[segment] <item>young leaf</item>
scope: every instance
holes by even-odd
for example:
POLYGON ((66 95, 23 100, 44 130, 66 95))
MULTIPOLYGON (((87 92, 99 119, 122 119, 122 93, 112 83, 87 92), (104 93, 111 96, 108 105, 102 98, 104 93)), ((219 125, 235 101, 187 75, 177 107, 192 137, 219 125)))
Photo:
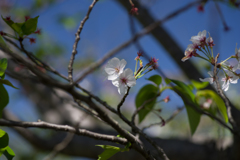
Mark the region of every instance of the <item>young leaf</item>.
POLYGON ((113 156, 115 154, 121 151, 122 149, 118 147, 107 145, 95 145, 101 147, 105 150, 97 157, 99 157, 98 160, 106 160, 113 156))
POLYGON ((9 97, 8 93, 3 85, 4 84, 0 84, 0 119, 2 116, 2 112, 5 107, 6 107, 9 102, 9 97))
POLYGON ((173 80, 169 79, 169 80, 177 85, 171 89, 174 90, 182 99, 186 107, 188 118, 191 132, 192 136, 195 132, 199 124, 201 116, 201 114, 200 114, 191 107, 187 101, 195 105, 197 105, 195 101, 195 96, 192 92, 190 88, 185 84, 182 82, 175 80, 173 80))
POLYGON ((160 85, 162 81, 162 77, 158 75, 154 75, 149 78, 147 79, 153 82, 158 86, 160 85))
POLYGON ((24 33, 23 35, 22 27, 24 23, 16 23, 12 24, 12 29, 18 33, 20 37, 23 37, 24 33))
POLYGON ((8 65, 7 60, 8 59, 4 58, 0 60, 0 76, 3 76, 7 67, 7 63, 8 65))
POLYGON ((195 102, 195 96, 192 92, 191 88, 190 88, 185 84, 182 82, 177 80, 169 79, 169 80, 175 84, 180 88, 181 88, 182 92, 186 92, 184 93, 189 96, 189 98, 193 101, 191 102, 195 102))
MULTIPOLYGON (((135 100, 135 104, 137 108, 141 107, 146 101, 151 99, 157 95, 159 88, 151 84, 148 84, 141 88, 137 95, 135 100)), ((152 109, 153 108, 156 101, 156 99, 150 102, 145 105, 144 109, 140 110, 138 114, 139 118, 139 123, 141 123, 146 116, 152 109)))
POLYGON ((13 86, 13 85, 10 81, 6 80, 0 79, 0 84, 4 84, 12 87, 16 89, 19 89, 17 87, 13 86))
POLYGON ((192 85, 198 90, 202 89, 208 86, 209 84, 209 82, 201 82, 193 80, 191 80, 192 85))
POLYGON ((8 134, 4 131, 0 129, 0 149, 7 147, 9 142, 9 138, 8 134))
POLYGON ((207 90, 201 90, 203 91, 198 91, 196 95, 199 96, 209 97, 213 99, 213 100, 216 104, 218 108, 226 123, 228 122, 227 110, 224 102, 219 95, 214 92, 215 91, 207 90))
POLYGON ((12 160, 15 156, 15 154, 12 149, 8 146, 7 146, 3 154, 5 155, 5 156, 8 160, 12 160))
POLYGON ((36 31, 37 27, 38 20, 39 16, 36 16, 38 17, 28 19, 22 26, 21 28, 23 32, 24 35, 28 35, 36 31))

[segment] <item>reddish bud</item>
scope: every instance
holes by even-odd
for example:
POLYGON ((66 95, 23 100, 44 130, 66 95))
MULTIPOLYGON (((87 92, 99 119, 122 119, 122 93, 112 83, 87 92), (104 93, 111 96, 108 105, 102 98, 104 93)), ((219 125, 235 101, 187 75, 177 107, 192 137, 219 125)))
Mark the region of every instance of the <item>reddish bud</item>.
POLYGON ((133 14, 138 15, 138 8, 136 6, 135 8, 133 4, 132 7, 130 11, 130 14, 135 15, 133 14))
POLYGON ((0 35, 3 36, 7 34, 2 31, 0 31, 0 35))
POLYGON ((199 13, 200 12, 204 12, 204 8, 202 4, 200 4, 197 9, 199 13))
POLYGON ((25 22, 31 18, 30 16, 25 16, 25 22))
POLYGON ((38 34, 40 35, 41 33, 41 29, 38 29, 33 33, 38 34))
POLYGON ((136 60, 140 59, 140 57, 144 54, 140 51, 136 53, 139 55, 134 59, 136 60))
POLYGON ((168 95, 167 97, 162 100, 166 103, 167 103, 171 100, 170 99, 168 95))
POLYGON ((31 43, 36 43, 36 39, 34 38, 29 38, 30 43, 33 44, 31 43))
POLYGON ((5 19, 8 21, 12 20, 11 19, 11 16, 7 16, 5 19))

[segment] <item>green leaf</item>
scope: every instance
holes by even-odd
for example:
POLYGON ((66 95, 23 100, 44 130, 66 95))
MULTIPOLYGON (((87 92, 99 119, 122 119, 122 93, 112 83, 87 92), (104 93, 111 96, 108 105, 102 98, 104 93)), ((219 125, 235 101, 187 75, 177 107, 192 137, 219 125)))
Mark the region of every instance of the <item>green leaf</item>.
POLYGON ((154 75, 149 78, 147 79, 153 82, 158 86, 160 85, 162 81, 162 77, 158 75, 154 75))
POLYGON ((187 85, 180 81, 169 79, 169 80, 177 85, 171 89, 174 90, 182 99, 186 107, 188 118, 191 132, 192 136, 195 132, 198 126, 200 121, 201 115, 190 106, 189 107, 189 102, 193 104, 194 105, 198 106, 195 101, 195 95, 192 93, 191 88, 190 89, 187 85))
POLYGON ((193 80, 191 80, 192 85, 198 90, 205 88, 209 85, 209 82, 201 82, 193 80))
POLYGON ((7 46, 7 45, 2 36, 0 34, 0 45, 3 46, 7 46))
POLYGON ((6 20, 6 18, 3 18, 2 14, 1 16, 2 18, 8 26, 9 26, 14 30, 12 27, 12 25, 15 23, 11 20, 6 20))
MULTIPOLYGON (((136 108, 138 108, 143 105, 146 101, 151 99, 157 95, 159 88, 151 84, 148 84, 141 88, 136 97, 135 102, 136 108)), ((148 113, 151 111, 155 104, 156 103, 156 99, 150 102, 145 105, 144 109, 140 110, 138 114, 139 118, 139 123, 141 123, 148 113)))
POLYGON ((185 104, 188 116, 189 125, 190 125, 191 134, 193 135, 195 132, 199 124, 201 116, 201 114, 200 114, 194 110, 191 106, 185 104))
POLYGON ((24 35, 28 35, 36 31, 37 27, 38 20, 39 16, 36 16, 38 17, 28 19, 25 23, 24 22, 21 28, 23 32, 24 35))
POLYGON ((15 154, 12 149, 8 146, 7 146, 3 154, 5 155, 5 156, 8 160, 12 160, 15 156, 15 154))
POLYGON ((0 119, 2 116, 2 112, 5 107, 6 107, 9 102, 9 97, 8 93, 3 85, 4 84, 0 84, 0 119))
POLYGON ((0 79, 0 83, 3 84, 10 86, 16 89, 19 89, 17 87, 13 86, 13 85, 10 81, 6 80, 0 79))
POLYGON ((13 30, 17 32, 21 38, 22 36, 23 38, 24 33, 23 35, 22 27, 24 23, 16 23, 12 24, 12 26, 13 30))
POLYGON ((0 76, 3 76, 5 72, 5 71, 7 68, 8 63, 6 58, 4 58, 0 60, 0 76))
POLYGON ((169 79, 169 80, 175 84, 180 88, 181 88, 182 92, 188 96, 189 96, 189 98, 193 101, 191 102, 195 102, 195 96, 192 92, 191 88, 186 85, 186 84, 182 82, 177 80, 169 79))
POLYGON ((9 136, 8 136, 7 132, 4 131, 0 129, 0 149, 7 147, 9 142, 9 136))
POLYGON ((118 147, 107 145, 95 145, 101 147, 105 150, 98 156, 98 160, 106 160, 113 156, 115 154, 121 151, 122 149, 118 147))
POLYGON ((220 96, 218 94, 211 90, 203 90, 199 91, 195 94, 198 96, 203 96, 208 98, 209 97, 213 99, 213 100, 216 104, 218 108, 226 123, 228 122, 227 110, 224 102, 220 96))

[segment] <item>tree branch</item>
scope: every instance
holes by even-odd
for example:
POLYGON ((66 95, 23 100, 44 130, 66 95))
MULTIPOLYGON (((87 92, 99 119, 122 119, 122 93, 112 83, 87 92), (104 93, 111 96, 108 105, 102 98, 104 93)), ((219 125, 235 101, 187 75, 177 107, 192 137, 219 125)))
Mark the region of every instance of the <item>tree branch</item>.
POLYGON ((82 20, 80 25, 75 35, 76 37, 75 36, 75 41, 73 47, 72 54, 69 62, 68 69, 68 79, 70 80, 70 84, 74 83, 73 82, 73 74, 72 76, 73 69, 73 65, 75 57, 75 56, 77 53, 77 46, 80 39, 80 35, 82 30, 85 23, 88 19, 91 12, 94 6, 98 0, 93 0, 92 4, 90 5, 87 13, 84 19, 82 20))

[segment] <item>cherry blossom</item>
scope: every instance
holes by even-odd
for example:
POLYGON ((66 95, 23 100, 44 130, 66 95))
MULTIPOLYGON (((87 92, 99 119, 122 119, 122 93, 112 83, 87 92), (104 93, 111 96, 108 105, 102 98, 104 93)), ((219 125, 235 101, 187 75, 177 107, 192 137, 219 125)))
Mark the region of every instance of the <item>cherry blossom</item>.
POLYGON ((222 89, 225 91, 227 91, 229 88, 230 83, 235 84, 236 84, 239 78, 239 77, 235 75, 231 72, 227 73, 225 76, 225 78, 222 78, 222 82, 223 80, 224 82, 222 86, 222 89))
POLYGON ((210 35, 210 34, 209 32, 209 37, 206 39, 206 43, 211 47, 212 47, 216 44, 213 44, 213 39, 210 35))
POLYGON ((200 31, 197 36, 192 36, 190 40, 190 42, 191 40, 193 44, 202 45, 200 44, 205 43, 206 37, 206 30, 202 31, 203 32, 200 31))
POLYGON ((105 71, 108 75, 108 80, 113 80, 117 79, 119 75, 123 72, 125 65, 126 67, 127 62, 123 59, 121 61, 117 58, 115 57, 108 61, 107 65, 105 67, 105 71))
POLYGON ((231 65, 233 64, 231 64, 227 61, 221 64, 225 67, 222 69, 227 70, 234 72, 238 69, 239 69, 239 64, 231 65))
POLYGON ((205 79, 200 78, 199 77, 200 81, 205 82, 210 82, 208 83, 213 84, 214 80, 213 76, 214 78, 214 75, 212 71, 210 71, 207 73, 211 76, 208 78, 203 78, 205 79))
POLYGON ((114 86, 118 87, 118 90, 119 94, 123 95, 126 94, 127 90, 127 87, 134 87, 132 86, 136 85, 136 80, 134 76, 133 75, 133 71, 130 69, 128 68, 122 72, 117 79, 113 80, 112 82, 114 86))
POLYGON ((238 50, 236 45, 235 52, 235 56, 238 61, 240 61, 240 47, 238 50))
POLYGON ((197 56, 196 50, 195 49, 195 45, 193 44, 189 44, 191 45, 188 45, 187 49, 185 51, 185 57, 182 58, 182 60, 183 62, 187 60, 193 56, 197 56))

